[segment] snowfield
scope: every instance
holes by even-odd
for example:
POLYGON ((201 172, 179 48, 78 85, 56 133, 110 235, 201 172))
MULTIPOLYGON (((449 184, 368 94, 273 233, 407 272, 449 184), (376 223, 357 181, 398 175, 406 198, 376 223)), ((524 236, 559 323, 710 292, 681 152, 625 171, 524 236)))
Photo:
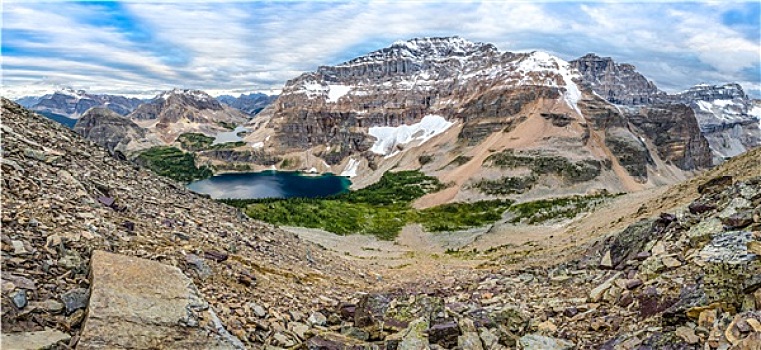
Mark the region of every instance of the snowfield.
POLYGON ((437 135, 442 133, 455 124, 438 115, 425 115, 420 122, 410 125, 403 125, 396 127, 369 127, 369 134, 377 139, 371 148, 372 153, 383 155, 387 157, 393 156, 399 152, 396 146, 405 145, 414 141, 419 141, 418 145, 422 144, 437 135))

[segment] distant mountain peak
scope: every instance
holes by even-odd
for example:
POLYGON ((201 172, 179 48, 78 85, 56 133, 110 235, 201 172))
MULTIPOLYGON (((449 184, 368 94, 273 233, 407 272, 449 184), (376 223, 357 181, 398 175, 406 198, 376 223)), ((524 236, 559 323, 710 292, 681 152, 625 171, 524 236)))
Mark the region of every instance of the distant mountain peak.
POLYGON ((320 67, 323 68, 342 68, 365 64, 369 62, 379 62, 403 59, 418 62, 428 60, 441 60, 451 58, 466 57, 481 54, 485 52, 498 53, 497 49, 494 45, 478 42, 474 42, 455 36, 451 37, 429 37, 415 38, 405 41, 400 40, 395 42, 391 46, 368 53, 332 67, 320 67))
POLYGON ((664 94, 655 84, 637 71, 635 66, 627 63, 617 63, 610 57, 601 57, 594 53, 589 53, 579 58, 571 61, 570 64, 580 72, 584 81, 590 84, 595 93, 612 103, 626 105, 640 105, 652 103, 664 94))
POLYGON ((174 88, 174 89, 163 92, 157 95, 153 100, 167 100, 174 96, 179 96, 199 101, 215 100, 212 96, 205 92, 200 90, 174 88))
POLYGON ((748 99, 741 85, 737 83, 732 82, 719 85, 715 85, 704 83, 697 84, 678 94, 694 94, 698 96, 702 96, 709 99, 713 99, 714 97, 723 98, 735 98, 748 99))
POLYGON ((390 49, 405 50, 419 54, 424 54, 438 56, 463 55, 481 48, 490 44, 479 43, 470 41, 457 36, 451 37, 429 37, 415 38, 405 41, 400 40, 393 43, 390 49))

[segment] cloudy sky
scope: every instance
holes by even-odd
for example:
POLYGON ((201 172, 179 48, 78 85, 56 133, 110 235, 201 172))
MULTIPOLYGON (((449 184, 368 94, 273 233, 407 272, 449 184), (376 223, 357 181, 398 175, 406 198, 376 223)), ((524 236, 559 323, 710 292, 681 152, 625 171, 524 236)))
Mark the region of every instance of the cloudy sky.
POLYGON ((670 92, 682 90, 698 83, 740 82, 753 97, 761 97, 761 6, 759 1, 732 2, 552 1, 488 1, 480 2, 448 1, 191 1, 171 0, 99 2, 4 0, 2 4, 2 75, 3 94, 15 98, 54 86, 68 86, 89 91, 132 94, 174 88, 199 88, 217 94, 225 92, 276 91, 289 79, 323 65, 337 64, 368 52, 388 46, 395 41, 425 36, 460 36, 469 40, 493 43, 502 51, 544 50, 567 60, 592 52, 632 64, 661 88, 670 92))

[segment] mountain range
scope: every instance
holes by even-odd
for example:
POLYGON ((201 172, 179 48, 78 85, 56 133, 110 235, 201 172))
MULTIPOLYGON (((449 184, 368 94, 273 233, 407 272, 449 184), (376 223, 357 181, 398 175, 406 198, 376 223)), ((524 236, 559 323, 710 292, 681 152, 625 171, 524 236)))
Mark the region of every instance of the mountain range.
POLYGON ((761 102, 750 99, 736 83, 718 86, 698 85, 678 94, 666 94, 633 67, 592 53, 568 62, 544 52, 516 53, 499 51, 495 46, 454 37, 405 40, 334 66, 323 66, 288 81, 278 97, 255 94, 214 98, 198 90, 172 90, 142 103, 116 104, 117 98, 69 91, 23 102, 35 110, 66 112, 70 116, 86 115, 82 109, 97 102, 132 122, 126 122, 97 108, 76 129, 101 144, 116 148, 133 158, 150 147, 177 145, 194 133, 211 139, 240 126, 226 149, 181 149, 197 154, 198 162, 228 169, 253 169, 313 170, 351 176, 355 187, 363 187, 378 180, 389 169, 419 169, 455 186, 417 203, 422 206, 507 195, 530 198, 546 196, 560 186, 566 194, 605 190, 610 192, 633 191, 678 181, 760 144, 761 102))
MULTIPOLYGON (((422 206, 501 195, 516 183, 523 184, 520 196, 544 196, 560 187, 574 194, 597 190, 629 191, 677 181, 695 170, 712 166, 719 157, 758 145, 758 107, 739 89, 735 102, 740 108, 736 121, 718 116, 724 132, 711 136, 694 109, 683 103, 693 95, 668 96, 630 66, 592 55, 568 62, 543 52, 520 53, 500 52, 492 45, 451 37, 414 39, 402 42, 334 66, 324 66, 288 81, 278 99, 249 123, 253 131, 244 139, 269 155, 286 159, 290 169, 311 169, 358 175, 352 179, 358 188, 375 181, 388 169, 420 169, 455 185, 417 203, 422 206), (749 136, 732 150, 715 140, 738 126, 749 136)), ((713 104, 715 97, 697 96, 713 104)), ((725 87, 709 87, 717 92, 725 87)), ((725 110, 715 110, 722 117, 725 110)))
POLYGON ((237 98, 230 95, 222 95, 217 97, 218 101, 229 106, 240 110, 248 115, 253 116, 260 112, 268 105, 277 99, 277 95, 268 95, 261 93, 252 93, 250 94, 241 94, 237 98))
POLYGON ((122 115, 126 115, 140 105, 143 101, 136 98, 129 98, 117 95, 99 94, 90 94, 83 90, 75 90, 71 88, 62 88, 50 94, 37 97, 25 97, 16 101, 23 106, 38 112, 42 112, 53 113, 62 116, 75 119, 79 117, 89 109, 95 107, 104 107, 122 115))

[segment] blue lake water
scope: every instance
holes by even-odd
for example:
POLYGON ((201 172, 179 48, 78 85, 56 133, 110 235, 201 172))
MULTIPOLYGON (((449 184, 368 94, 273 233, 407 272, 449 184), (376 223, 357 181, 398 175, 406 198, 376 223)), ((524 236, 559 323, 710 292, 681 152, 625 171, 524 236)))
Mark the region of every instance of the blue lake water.
POLYGON ((241 199, 264 198, 279 198, 302 197, 308 198, 321 197, 347 192, 351 183, 348 178, 329 174, 314 176, 309 176, 296 172, 264 171, 263 172, 226 174, 220 175, 190 183, 187 187, 196 192, 210 195, 213 198, 236 198, 241 199))

